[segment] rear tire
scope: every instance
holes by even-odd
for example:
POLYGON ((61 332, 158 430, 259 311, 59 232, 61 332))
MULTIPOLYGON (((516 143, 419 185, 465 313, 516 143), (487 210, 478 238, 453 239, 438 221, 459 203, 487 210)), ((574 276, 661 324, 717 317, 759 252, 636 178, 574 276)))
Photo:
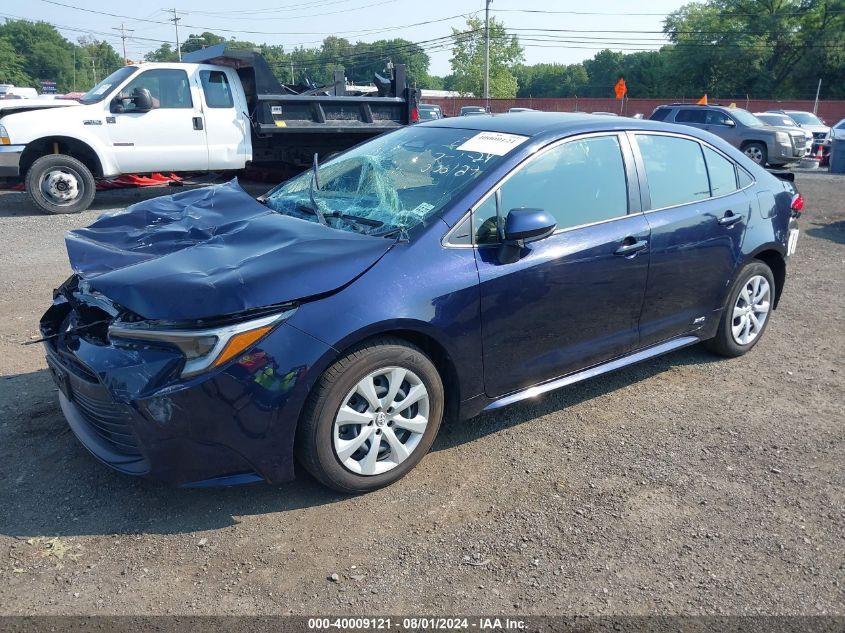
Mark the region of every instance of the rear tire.
POLYGON ((738 357, 750 351, 761 338, 769 322, 773 306, 776 289, 774 278, 770 267, 761 261, 755 261, 745 265, 738 275, 732 287, 715 337, 704 343, 711 352, 728 357, 738 357))
POLYGON ((392 484, 412 469, 429 450, 437 434, 443 416, 445 396, 441 378, 434 364, 419 348, 401 339, 384 337, 356 346, 324 372, 306 402, 297 431, 296 456, 301 465, 323 484, 344 493, 364 493, 392 484))
POLYGON ((82 162, 71 156, 60 154, 51 154, 35 160, 26 173, 25 184, 28 194, 37 207, 46 213, 55 214, 79 213, 89 207, 94 198, 96 185, 93 174, 82 162))

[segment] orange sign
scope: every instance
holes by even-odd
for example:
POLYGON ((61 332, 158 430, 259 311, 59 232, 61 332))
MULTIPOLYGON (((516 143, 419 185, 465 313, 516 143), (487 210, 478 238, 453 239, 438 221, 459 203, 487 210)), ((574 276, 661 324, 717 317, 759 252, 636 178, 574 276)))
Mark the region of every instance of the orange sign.
POLYGON ((697 101, 698 106, 699 105, 708 105, 708 99, 707 94, 703 94, 705 95, 697 101))
POLYGON ((614 87, 614 91, 617 99, 623 99, 627 92, 627 87, 624 78, 620 78, 614 87))

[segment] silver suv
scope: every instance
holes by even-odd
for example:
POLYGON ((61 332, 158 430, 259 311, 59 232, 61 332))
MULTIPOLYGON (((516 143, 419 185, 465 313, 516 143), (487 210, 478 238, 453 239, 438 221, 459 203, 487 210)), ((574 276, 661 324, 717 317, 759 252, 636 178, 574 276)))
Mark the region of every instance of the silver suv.
POLYGON ((766 124, 746 110, 740 108, 708 105, 680 104, 671 104, 656 108, 649 119, 681 124, 706 130, 720 137, 741 150, 757 164, 778 167, 800 161, 805 152, 805 140, 803 135, 796 131, 794 139, 790 132, 779 130, 766 124))

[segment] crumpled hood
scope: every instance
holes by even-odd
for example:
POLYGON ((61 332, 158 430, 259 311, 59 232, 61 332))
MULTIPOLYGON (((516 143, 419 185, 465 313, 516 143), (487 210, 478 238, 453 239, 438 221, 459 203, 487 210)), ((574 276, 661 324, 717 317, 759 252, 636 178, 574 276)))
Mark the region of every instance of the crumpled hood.
POLYGON ((144 318, 180 321, 221 316, 328 293, 349 283, 380 259, 395 242, 391 239, 352 233, 276 213, 253 199, 233 180, 229 183, 140 202, 120 212, 104 215, 87 228, 69 231, 65 236, 71 267, 89 287, 144 318))

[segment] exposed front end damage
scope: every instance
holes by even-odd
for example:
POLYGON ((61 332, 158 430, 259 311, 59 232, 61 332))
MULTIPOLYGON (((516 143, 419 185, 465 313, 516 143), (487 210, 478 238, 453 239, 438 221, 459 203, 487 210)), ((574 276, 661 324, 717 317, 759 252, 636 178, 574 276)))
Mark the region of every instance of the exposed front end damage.
MULTIPOLYGON (((299 411, 307 391, 311 365, 329 350, 324 344, 281 322, 247 351, 219 366, 185 378, 186 353, 169 342, 110 336, 109 327, 146 326, 147 321, 89 288, 74 275, 54 292, 54 301, 40 322, 48 366, 59 391, 60 404, 71 429, 86 448, 105 464, 125 474, 149 476, 175 484, 238 483, 260 480, 278 482, 293 479, 292 443, 299 411)), ((167 324, 157 321, 154 326, 166 329, 167 324)))

